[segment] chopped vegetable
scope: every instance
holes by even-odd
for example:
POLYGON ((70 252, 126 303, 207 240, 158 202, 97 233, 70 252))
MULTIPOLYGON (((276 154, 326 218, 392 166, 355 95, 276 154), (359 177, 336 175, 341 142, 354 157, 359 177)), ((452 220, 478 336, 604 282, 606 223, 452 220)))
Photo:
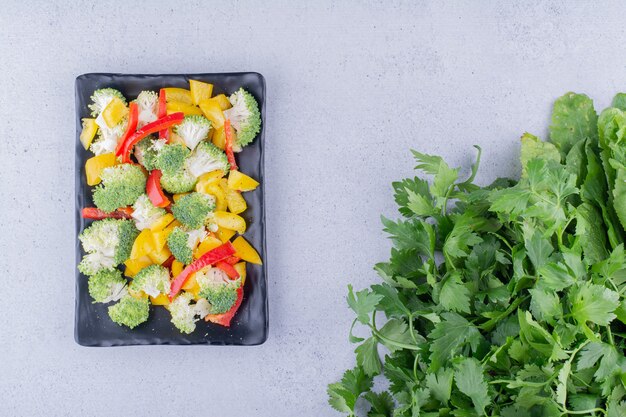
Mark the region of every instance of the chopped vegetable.
POLYGON ((98 130, 98 126, 93 118, 82 118, 82 130, 80 136, 80 141, 85 149, 89 149, 92 142, 95 137, 98 130))
POLYGON ((167 245, 174 256, 176 260, 186 265, 191 263, 193 260, 193 251, 200 241, 202 241, 206 235, 205 229, 198 229, 187 231, 181 227, 175 227, 169 235, 167 239, 167 245))
POLYGON ((208 314, 221 314, 230 310, 237 300, 237 290, 240 286, 240 281, 236 280, 231 280, 221 268, 211 267, 204 271, 199 271, 194 275, 200 287, 200 291, 199 295, 207 300, 211 307, 208 314))
POLYGON ((140 128, 149 123, 153 122, 164 115, 158 114, 159 96, 153 91, 142 91, 137 97, 136 101, 138 108, 138 121, 136 127, 140 128))
POLYGON ((260 184, 256 180, 244 174, 239 171, 234 171, 230 173, 228 180, 228 186, 230 189, 245 192, 254 190, 260 184))
POLYGON ((239 258, 248 262, 261 265, 262 263, 261 259, 258 253, 250 243, 248 243, 244 237, 240 236, 232 242, 232 244, 236 251, 236 254, 239 258))
POLYGON ((108 218, 119 219, 132 219, 132 215, 133 209, 129 207, 125 207, 119 208, 112 212, 108 213, 104 211, 94 207, 86 207, 81 210, 81 214, 83 218, 88 219, 96 220, 100 220, 108 218))
POLYGON ((203 115, 203 114, 200 108, 196 106, 180 102, 168 102, 166 105, 167 114, 178 112, 182 112, 185 116, 196 115, 203 115))
POLYGON ((94 117, 98 117, 100 114, 106 107, 113 98, 117 98, 125 104, 126 100, 124 96, 118 90, 111 88, 105 88, 94 91, 91 97, 93 103, 88 106, 91 111, 91 115, 94 117))
POLYGON ((211 122, 205 117, 198 115, 193 115, 189 116, 185 116, 184 119, 175 129, 176 134, 182 139, 187 147, 192 150, 202 141, 206 139, 211 128, 211 122))
POLYGON ((233 141, 231 125, 230 120, 226 119, 224 123, 224 130, 225 140, 224 147, 227 158, 230 165, 230 170, 234 170, 234 171, 238 170, 238 166, 237 166, 233 151, 233 141))
POLYGON ((152 203, 150 198, 145 194, 139 196, 133 205, 133 210, 132 217, 135 221, 136 226, 139 231, 149 228, 162 217, 166 215, 166 211, 164 209, 157 207, 152 203))
POLYGON ((111 320, 120 325, 126 326, 132 329, 136 327, 140 324, 148 320, 149 314, 149 302, 147 298, 135 298, 130 296, 126 296, 116 304, 108 308, 108 312, 111 320))
POLYGON ((208 173, 216 170, 220 170, 227 173, 230 167, 226 154, 214 145, 206 141, 202 141, 185 161, 185 166, 188 172, 194 176, 199 177, 206 173, 208 173))
POLYGON ((233 213, 222 211, 215 211, 213 216, 213 220, 220 228, 224 228, 228 229, 233 230, 241 234, 245 233, 246 227, 246 223, 244 219, 240 216, 233 213))
POLYGON ((230 327, 231 322, 236 313, 241 305, 243 298, 243 287, 240 286, 237 290, 237 296, 236 300, 234 304, 229 311, 222 314, 210 314, 205 316, 205 321, 207 321, 224 326, 225 327, 230 327))
POLYGON ((225 117, 223 112, 218 102, 211 100, 205 100, 198 104, 200 108, 205 117, 211 122, 211 127, 215 129, 221 128, 224 124, 225 117))
POLYGON ((87 184, 91 186, 99 184, 101 181, 101 174, 103 169, 108 168, 114 166, 118 164, 116 157, 113 153, 108 153, 106 154, 97 155, 88 159, 85 164, 85 172, 86 176, 87 184))
POLYGON ((190 334, 195 330, 198 319, 198 316, 202 315, 206 309, 205 303, 206 301, 193 304, 193 295, 189 293, 183 293, 170 302, 168 308, 171 314, 171 321, 177 329, 178 329, 183 333, 190 334))
POLYGON ((134 240, 138 233, 132 221, 119 219, 106 219, 95 221, 78 236, 86 253, 77 268, 85 275, 94 275, 101 270, 106 269, 112 269, 129 258, 130 253, 134 240))
POLYGON ((184 118, 183 113, 174 113, 163 117, 142 127, 123 141, 120 149, 116 153, 117 156, 121 156, 123 162, 130 162, 130 154, 134 145, 144 138, 151 134, 178 124, 182 122, 184 118))
POLYGON ((224 117, 230 120, 237 133, 237 144, 242 147, 246 146, 252 142, 260 131, 261 127, 261 117, 256 99, 248 92, 242 88, 240 88, 228 98, 233 107, 224 111, 224 117))
POLYGON ((213 86, 214 85, 195 80, 190 80, 189 85, 190 83, 190 92, 193 104, 197 105, 204 100, 211 98, 212 94, 213 86))
POLYGON ((166 207, 170 205, 170 200, 165 196, 161 187, 161 182, 160 182, 162 175, 161 171, 154 169, 150 174, 147 181, 146 188, 146 192, 152 204, 156 207, 166 207))
POLYGON ((215 207, 215 200, 210 195, 194 192, 180 198, 172 207, 172 213, 177 220, 186 227, 193 229, 197 229, 205 225, 215 207))
POLYGON ((186 89, 169 87, 164 89, 167 102, 178 102, 190 105, 194 104, 193 103, 190 91, 186 89))
POLYGON ((119 270, 115 269, 111 270, 102 270, 95 274, 89 277, 88 284, 88 290, 95 303, 106 303, 119 300, 125 295, 127 294, 126 287, 126 281, 119 270))
POLYGON ((125 100, 123 101, 117 97, 113 97, 104 109, 101 115, 107 126, 107 127, 112 128, 122 121, 122 119, 127 116, 128 112, 128 108, 126 106, 125 100))
MULTIPOLYGON (((160 89, 158 97, 157 118, 161 118, 167 115, 166 94, 166 89, 160 89)), ((159 139, 163 139, 167 141, 169 138, 169 128, 166 128, 159 131, 159 139)))
POLYGON ((103 169, 100 175, 103 182, 93 189, 93 200, 96 206, 106 212, 111 212, 118 208, 134 204, 138 197, 143 194, 145 190, 146 180, 145 174, 138 166, 130 164, 123 164, 103 169))
POLYGON ((156 297, 162 294, 169 294, 170 278, 169 270, 161 265, 150 265, 140 270, 133 279, 130 285, 130 289, 137 291, 142 291, 146 294, 152 297, 156 297))

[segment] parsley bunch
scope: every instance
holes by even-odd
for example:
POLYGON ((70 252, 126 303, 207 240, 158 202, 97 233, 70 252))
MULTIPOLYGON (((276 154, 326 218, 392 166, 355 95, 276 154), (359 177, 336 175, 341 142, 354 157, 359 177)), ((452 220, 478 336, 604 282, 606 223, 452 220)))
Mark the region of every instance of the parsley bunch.
POLYGON ((402 220, 381 219, 394 245, 389 261, 374 266, 383 281, 356 293, 350 285, 347 303, 356 314, 349 340, 359 345, 355 348, 357 366, 328 388, 330 406, 353 417, 360 409, 370 417, 397 416, 427 417, 452 416, 552 417, 571 415, 626 417, 626 253, 624 246, 626 219, 626 95, 617 95, 612 106, 598 117, 589 97, 569 92, 554 103, 549 142, 525 133, 521 139, 521 178, 517 181, 502 178, 483 188, 474 184, 480 160, 480 148, 469 179, 459 180, 459 168, 451 168, 442 158, 413 151, 418 170, 430 177, 430 182, 417 176, 393 184, 402 220), (375 392, 372 385, 377 375, 385 391, 375 392), (367 338, 354 335, 355 326, 365 327, 367 338))

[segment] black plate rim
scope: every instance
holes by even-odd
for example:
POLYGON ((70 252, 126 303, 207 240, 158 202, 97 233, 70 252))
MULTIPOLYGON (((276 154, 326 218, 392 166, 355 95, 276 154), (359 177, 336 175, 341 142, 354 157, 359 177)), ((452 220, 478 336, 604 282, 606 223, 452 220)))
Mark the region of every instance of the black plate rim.
POLYGON ((75 262, 73 266, 75 271, 75 304, 74 339, 77 344, 84 347, 113 347, 136 346, 258 346, 264 344, 269 336, 269 298, 268 261, 266 237, 266 206, 265 183, 265 147, 266 111, 266 79, 261 73, 254 71, 240 71, 242 72, 190 73, 122 73, 96 72, 84 73, 77 76, 74 83, 76 128, 74 180, 75 190, 74 196, 75 204, 75 262), (182 77, 187 78, 204 77, 245 76, 252 75, 259 78, 261 90, 261 97, 259 97, 261 110, 262 129, 256 139, 259 143, 259 169, 263 180, 260 185, 262 202, 260 223, 261 227, 261 245, 264 256, 261 266, 265 283, 265 296, 263 301, 264 317, 264 323, 262 336, 258 341, 250 343, 211 341, 183 343, 171 340, 164 340, 157 342, 130 342, 121 339, 109 344, 95 343, 88 343, 80 338, 78 322, 79 318, 79 299, 80 295, 79 280, 82 276, 75 266, 82 260, 80 242, 78 238, 81 231, 81 203, 79 198, 81 191, 81 169, 84 162, 79 153, 82 146, 79 139, 81 128, 79 95, 80 91, 79 81, 93 77, 182 77))

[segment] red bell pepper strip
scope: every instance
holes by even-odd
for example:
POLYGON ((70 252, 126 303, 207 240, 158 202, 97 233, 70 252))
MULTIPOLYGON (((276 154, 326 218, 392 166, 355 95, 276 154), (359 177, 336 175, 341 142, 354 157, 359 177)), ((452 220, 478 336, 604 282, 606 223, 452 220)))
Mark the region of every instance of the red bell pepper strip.
POLYGON ((230 166, 230 170, 238 170, 238 169, 234 155, 233 148, 233 141, 231 127, 231 123, 229 119, 226 119, 224 122, 225 146, 225 152, 227 156, 230 166))
POLYGON ((150 174, 146 183, 146 193, 152 203, 155 207, 166 207, 170 204, 170 200, 166 197, 161 188, 160 181, 162 174, 161 170, 152 170, 150 174))
MULTIPOLYGON (((159 92, 159 96, 157 114, 157 118, 161 118, 167 115, 166 98, 166 91, 163 87, 159 92)), ((159 131, 159 139, 166 139, 169 143, 169 131, 167 128, 159 131)))
POLYGON ((95 207, 86 207, 82 209, 82 217, 86 219, 100 220, 108 218, 121 219, 131 219, 132 209, 131 207, 126 207, 117 209, 110 213, 105 212, 102 210, 95 207))
POLYGON ((207 252, 199 258, 187 266, 179 275, 175 277, 171 284, 169 297, 171 301, 181 289, 191 274, 198 271, 207 266, 212 265, 230 256, 234 255, 235 249, 230 242, 227 242, 222 245, 207 252))
POLYGON ((121 151, 116 152, 116 156, 122 156, 122 163, 130 163, 130 153, 134 145, 147 136, 174 125, 179 124, 184 120, 184 113, 180 112, 176 112, 166 116, 148 124, 147 124, 127 138, 123 144, 121 151))
POLYGON ((129 118, 127 128, 124 134, 120 139, 116 148, 116 156, 120 152, 124 144, 132 134, 134 134, 136 130, 138 122, 138 106, 135 102, 131 102, 129 106, 129 118))
POLYGON ((232 306, 230 310, 225 313, 219 314, 210 314, 205 317, 205 321, 210 322, 221 325, 226 327, 230 327, 231 321, 235 315, 241 305, 243 298, 243 288, 241 287, 237 289, 237 298, 234 305, 232 306))
POLYGON ((232 256, 227 258, 222 262, 225 262, 231 265, 233 265, 237 263, 241 260, 239 257, 235 256, 232 256))
POLYGON ((235 280, 239 278, 241 276, 240 275, 236 269, 230 264, 224 261, 220 261, 215 264, 215 267, 222 270, 231 280, 235 280))

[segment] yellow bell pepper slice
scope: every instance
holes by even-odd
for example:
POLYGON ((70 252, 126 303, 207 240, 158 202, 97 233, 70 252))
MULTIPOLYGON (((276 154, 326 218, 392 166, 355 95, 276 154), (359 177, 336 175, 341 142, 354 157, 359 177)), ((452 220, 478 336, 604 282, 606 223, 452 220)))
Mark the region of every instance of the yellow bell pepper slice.
POLYGON ((169 87, 164 89, 165 90, 166 102, 178 102, 190 105, 194 104, 193 102, 190 91, 186 89, 180 88, 169 87))
POLYGON ((88 149, 94 138, 98 130, 98 126, 93 118, 82 118, 82 130, 80 136, 80 141, 85 149, 88 149))
POLYGON ((233 266, 238 273, 239 273, 241 279, 241 283, 242 287, 245 283, 247 274, 246 266, 246 262, 240 262, 233 265, 233 266))
POLYGON ((243 212, 247 209, 247 204, 245 200, 239 191, 233 190, 228 187, 227 179, 220 179, 220 186, 224 192, 226 196, 226 200, 229 212, 236 214, 239 214, 243 212))
POLYGON ((207 236, 199 245, 194 252, 194 257, 197 259, 209 251, 221 245, 222 245, 222 241, 215 237, 211 236, 207 236))
POLYGON ((153 232, 154 246, 155 251, 159 251, 166 247, 167 239, 173 229, 174 228, 170 229, 168 228, 157 232, 153 232))
POLYGON ((196 186, 196 191, 202 190, 204 186, 214 182, 218 181, 224 177, 225 173, 221 170, 218 169, 201 175, 198 179, 196 186))
POLYGON ((149 254, 154 251, 155 247, 153 235, 151 229, 143 229, 139 234, 135 240, 133 246, 131 250, 131 254, 130 258, 135 259, 140 258, 149 254))
POLYGON ((190 90, 193 103, 197 105, 204 100, 210 99, 212 95, 213 85, 211 84, 195 80, 190 80, 189 82, 190 86, 190 90))
POLYGON ((167 114, 179 112, 184 112, 185 116, 190 115, 203 115, 202 111, 197 106, 185 103, 179 102, 169 102, 166 104, 167 114))
POLYGON ((226 110, 232 107, 232 106, 227 96, 223 94, 219 94, 219 95, 212 97, 211 100, 213 100, 217 102, 222 110, 226 110))
POLYGON ((124 262, 125 270, 124 274, 129 277, 133 277, 142 269, 148 266, 153 264, 152 260, 148 256, 144 256, 136 259, 129 259, 124 262))
POLYGON ((154 233, 156 232, 163 231, 173 220, 174 222, 174 217, 171 213, 167 213, 160 218, 150 226, 150 230, 154 233))
POLYGON ((206 183, 201 186, 196 188, 197 192, 212 195, 215 199, 215 210, 221 211, 225 211, 227 208, 226 196, 224 192, 220 187, 218 182, 213 182, 206 184, 206 183))
POLYGON ((243 191, 242 192, 255 190, 259 184, 259 182, 248 176, 240 172, 235 170, 230 172, 228 179, 228 187, 233 190, 243 191))
POLYGON ((204 100, 198 104, 206 118, 210 120, 214 129, 218 129, 223 127, 225 118, 224 117, 223 112, 218 102, 210 100, 204 100))
POLYGON ((221 228, 218 228, 217 232, 215 233, 222 243, 224 243, 230 240, 236 233, 234 230, 223 228, 219 227, 221 228))
POLYGON ((190 291, 196 287, 200 287, 196 279, 196 273, 192 273, 183 285, 182 290, 190 291))
POLYGON ((163 246, 160 250, 156 250, 152 252, 148 255, 152 261, 156 264, 160 265, 164 263, 172 254, 170 251, 167 247, 163 246))
POLYGON ((168 305, 170 303, 168 295, 164 294, 160 294, 156 297, 154 297, 150 296, 150 300, 152 304, 157 306, 168 305))
POLYGON ((100 175, 101 175, 103 169, 117 165, 118 163, 116 156, 112 153, 108 153, 95 156, 88 159, 85 164, 85 172, 86 176, 87 184, 91 186, 99 184, 101 181, 100 175))
MULTIPOLYGON (((214 145, 223 150, 225 149, 225 141, 224 126, 222 126, 213 130, 213 134, 211 140, 214 145)), ((231 125, 231 131, 232 139, 234 144, 233 149, 234 152, 238 152, 242 150, 237 144, 237 137, 236 132, 231 125)))
POLYGON ((246 223, 244 219, 240 216, 236 214, 231 213, 224 211, 215 211, 213 220, 219 227, 233 230, 241 234, 245 233, 246 227, 246 223))
POLYGON ((236 256, 248 262, 261 265, 262 261, 257 251, 241 236, 238 236, 232 243, 236 251, 235 257, 236 256))
POLYGON ((113 97, 113 98, 102 111, 102 116, 107 126, 111 128, 118 124, 124 117, 128 114, 129 110, 121 99, 117 97, 113 97))
POLYGON ((172 272, 172 277, 174 278, 178 276, 183 270, 184 268, 184 264, 183 264, 177 260, 173 260, 171 268, 172 272))

